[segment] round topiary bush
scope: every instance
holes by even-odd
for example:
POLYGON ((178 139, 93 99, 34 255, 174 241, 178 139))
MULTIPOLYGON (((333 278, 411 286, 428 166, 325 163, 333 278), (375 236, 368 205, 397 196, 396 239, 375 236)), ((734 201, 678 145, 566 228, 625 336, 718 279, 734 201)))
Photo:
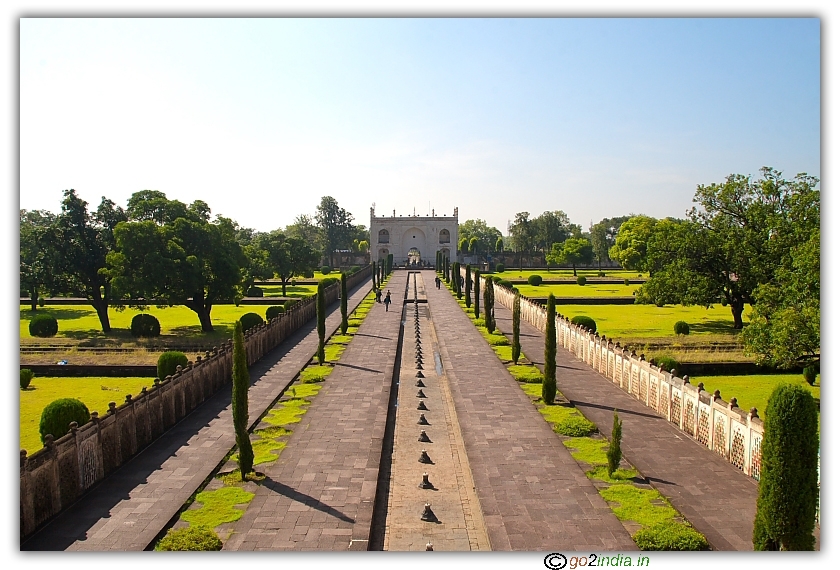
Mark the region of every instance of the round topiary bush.
POLYGON ((352 266, 350 269, 348 274, 351 275, 357 273, 360 269, 360 267, 358 266, 352 266))
POLYGON ((593 334, 597 332, 597 327, 596 323, 594 319, 588 316, 584 315, 579 315, 572 318, 572 324, 580 326, 586 329, 593 334))
POLYGON ((20 387, 22 390, 26 390, 30 384, 32 379, 34 378, 34 372, 30 369, 20 369, 20 387))
POLYGON ((816 380, 816 377, 819 372, 819 366, 816 362, 808 365, 803 368, 803 376, 806 381, 809 385, 813 386, 816 380))
POLYGON ((133 316, 130 327, 132 336, 137 338, 144 337, 156 337, 160 335, 161 328, 159 320, 153 315, 145 313, 141 313, 133 316))
POLYGON ((606 274, 603 272, 599 272, 598 275, 598 277, 606 277, 606 274))
POLYGON ((254 327, 263 324, 264 320, 259 314, 251 312, 242 315, 239 320, 242 325, 243 333, 254 327))
POLYGON ((320 270, 323 275, 327 275, 330 274, 331 270, 332 269, 328 266, 322 266, 320 269, 320 270))
POLYGON ((629 279, 625 278, 624 281, 624 285, 629 287, 630 283, 629 279))
POLYGON ((582 286, 586 285, 586 277, 584 276, 578 276, 576 280, 576 281, 578 285, 582 286))
POLYGON ((684 321, 677 321, 674 325, 674 330, 675 334, 680 335, 689 335, 690 329, 689 324, 684 321))
POLYGON ((254 286, 247 290, 247 295, 245 296, 252 297, 261 297, 265 296, 263 291, 260 287, 254 286))
POLYGON ((211 529, 199 526, 194 528, 193 526, 179 529, 170 529, 155 547, 155 551, 220 551, 223 545, 217 534, 211 529))
POLYGON ((532 286, 537 286, 541 285, 542 281, 543 281, 541 276, 537 274, 533 274, 528 277, 528 284, 532 286))
POLYGON ((43 297, 39 297, 38 300, 38 304, 40 307, 44 307, 45 305, 45 300, 43 297))
POLYGON ((498 263, 495 268, 495 271, 498 273, 503 273, 505 270, 505 265, 502 263, 498 263))
POLYGON ((52 402, 45 407, 41 415, 39 427, 40 437, 44 444, 46 435, 51 434, 55 440, 60 438, 70 432, 70 423, 75 422, 80 426, 86 423, 90 420, 90 414, 88 408, 80 400, 73 398, 62 398, 52 402))
POLYGON ((29 332, 31 336, 42 337, 51 337, 56 335, 58 331, 58 323, 54 316, 47 314, 38 314, 29 322, 29 332))
POLYGON ((640 549, 644 551, 696 551, 709 549, 709 545, 704 536, 685 523, 673 521, 665 521, 637 531, 632 538, 640 549))
POLYGON ((497 281, 498 285, 499 285, 508 289, 512 289, 513 287, 512 283, 509 280, 501 279, 497 281))
POLYGON ((167 376, 174 375, 177 370, 177 366, 186 367, 189 362, 186 355, 182 352, 176 351, 167 351, 160 355, 157 364, 157 377, 164 380, 167 376))
POLYGON ((677 360, 670 356, 665 355, 652 358, 651 362, 662 369, 669 372, 676 371, 676 376, 679 376, 680 368, 680 364, 677 360))
POLYGON ((286 312, 289 312, 295 305, 299 303, 299 300, 295 299, 292 299, 285 301, 283 305, 285 309, 286 312))
POLYGON ((281 314, 285 313, 286 310, 284 306, 271 306, 266 309, 266 321, 270 321, 274 318, 281 314))

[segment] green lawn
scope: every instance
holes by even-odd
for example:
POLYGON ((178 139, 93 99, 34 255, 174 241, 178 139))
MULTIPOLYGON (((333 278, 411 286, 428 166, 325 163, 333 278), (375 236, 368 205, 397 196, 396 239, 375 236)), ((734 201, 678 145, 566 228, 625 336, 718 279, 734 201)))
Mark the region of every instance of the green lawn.
POLYGON ((515 285, 522 295, 528 297, 535 297, 546 298, 551 292, 557 297, 631 297, 641 285, 617 285, 599 284, 591 282, 586 285, 580 286, 575 283, 565 284, 543 284, 538 286, 524 285, 515 285))
MULTIPOLYGON (((289 285, 286 286, 286 297, 306 298, 317 293, 317 285, 289 285)), ((265 297, 278 297, 282 296, 282 285, 260 286, 265 297)))
POLYGON ((722 398, 728 402, 732 397, 736 397, 740 408, 747 411, 753 407, 757 408, 759 412, 759 417, 764 418, 767 403, 770 395, 777 384, 790 383, 801 386, 809 390, 816 399, 820 398, 819 376, 815 386, 808 386, 801 374, 769 374, 767 375, 718 376, 697 376, 690 378, 693 386, 703 381, 706 392, 712 393, 716 390, 720 390, 722 398))
POLYGON ((82 401, 90 411, 97 411, 103 417, 107 411, 109 402, 115 402, 118 406, 124 402, 127 395, 137 396, 143 387, 152 387, 154 379, 149 377, 140 378, 134 377, 87 377, 81 378, 39 377, 35 376, 27 390, 20 390, 20 446, 30 454, 44 447, 40 441, 39 428, 40 417, 44 408, 53 401, 60 398, 73 397, 82 401))
MULTIPOLYGON (((544 280, 575 279, 574 272, 570 269, 554 269, 550 271, 543 269, 538 269, 530 270, 525 268, 521 271, 516 267, 510 267, 501 273, 495 274, 507 280, 520 279, 526 279, 531 275, 537 274, 541 276, 544 280)), ((647 279, 647 274, 635 271, 621 270, 600 270, 605 273, 605 278, 622 279, 647 279)), ((593 269, 577 269, 577 275, 589 278, 597 278, 599 271, 597 268, 593 269)))

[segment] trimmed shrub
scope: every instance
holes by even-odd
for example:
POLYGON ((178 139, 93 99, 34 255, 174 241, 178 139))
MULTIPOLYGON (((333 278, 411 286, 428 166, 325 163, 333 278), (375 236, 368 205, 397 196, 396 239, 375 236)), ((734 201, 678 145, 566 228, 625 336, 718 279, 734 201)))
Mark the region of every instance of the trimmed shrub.
POLYGON ((247 290, 247 292, 246 296, 251 297, 262 297, 264 296, 264 292, 260 287, 254 286, 247 290))
POLYGON ((690 329, 689 324, 684 321, 677 321, 674 325, 674 330, 675 334, 680 335, 689 335, 690 329))
POLYGON ((20 388, 23 390, 27 389, 31 382, 34 377, 34 372, 30 369, 20 369, 20 388))
POLYGON ((340 279, 340 304, 341 322, 340 326, 341 334, 345 336, 348 326, 347 301, 347 277, 345 273, 342 273, 340 279))
POLYGON ((137 338, 144 337, 159 337, 161 329, 159 320, 153 315, 145 313, 141 313, 133 316, 130 327, 132 336, 137 338))
POLYGON ((508 289, 513 289, 513 285, 509 280, 501 279, 497 281, 498 285, 504 287, 508 289))
POLYGON ((157 376, 162 380, 171 375, 175 374, 177 366, 186 367, 188 363, 188 358, 183 352, 175 351, 167 351, 160 355, 157 364, 157 376))
POLYGON ((39 297, 38 300, 38 304, 40 307, 44 307, 45 305, 45 300, 43 297, 39 297))
POLYGON ((679 376, 680 370, 680 364, 677 360, 670 356, 664 355, 651 358, 651 362, 662 369, 669 372, 676 371, 676 376, 679 376))
POLYGON ((478 319, 480 315, 480 305, 479 300, 480 294, 481 278, 481 274, 480 270, 476 269, 475 274, 474 283, 474 315, 475 319, 478 319))
POLYGON ((484 326, 491 335, 495 330, 494 307, 494 288, 489 277, 485 284, 484 297, 484 326))
POLYGON ((761 475, 758 487, 757 509, 754 526, 753 541, 755 550, 780 550, 799 551, 814 550, 815 544, 814 529, 819 490, 817 473, 819 446, 817 407, 810 392, 803 387, 790 384, 781 384, 774 389, 768 401, 764 423, 764 436, 761 448, 761 475))
POLYGON ((547 405, 553 405, 557 390, 556 381, 556 342, 555 299, 554 295, 550 292, 546 306, 546 322, 544 356, 544 377, 542 387, 542 396, 543 402, 547 405))
POLYGON ((284 307, 286 312, 288 312, 296 305, 301 301, 297 299, 291 299, 284 302, 283 307, 284 307))
POLYGON ((637 531, 632 537, 641 551, 697 551, 709 549, 709 545, 704 536, 687 524, 674 521, 665 521, 637 531))
POLYGON ((279 315, 284 314, 286 310, 286 306, 271 306, 266 309, 265 317, 266 321, 270 321, 279 315))
POLYGON ((562 420, 555 425, 554 430, 562 435, 573 437, 585 437, 597 431, 597 426, 582 416, 576 414, 562 420))
POLYGON ((584 315, 579 315, 572 318, 572 324, 580 326, 586 329, 593 334, 597 332, 597 327, 596 323, 594 319, 588 316, 584 315))
POLYGON ((328 277, 321 280, 320 283, 322 283, 324 287, 326 287, 335 283, 339 283, 339 279, 334 277, 328 277))
POLYGON ((540 286, 543 280, 541 276, 537 274, 533 274, 528 277, 528 284, 532 286, 540 286))
POLYGON ((358 266, 352 266, 349 270, 349 274, 352 275, 360 271, 360 267, 358 266))
POLYGON ((586 284, 586 277, 584 276, 578 276, 576 280, 577 284, 581 286, 585 286, 586 284))
POLYGON ((625 278, 624 281, 624 285, 629 287, 630 283, 629 279, 625 278))
POLYGON ((610 478, 619 466, 622 454, 621 450, 622 428, 622 423, 617 414, 617 410, 614 411, 612 434, 611 440, 606 454, 608 463, 607 467, 609 476, 610 478))
POLYGON ((319 342, 316 356, 320 365, 324 365, 325 359, 324 347, 325 345, 325 287, 323 280, 317 285, 316 303, 317 333, 318 331, 319 342))
POLYGON ((47 314, 38 314, 29 322, 29 332, 31 336, 40 337, 51 337, 56 335, 58 331, 58 322, 54 316, 47 314))
POLYGON ((223 545, 217 534, 211 529, 204 527, 198 526, 196 527, 187 527, 179 529, 170 529, 155 547, 155 551, 220 551, 223 545))
POLYGON ((603 272, 598 272, 598 277, 606 277, 606 274, 603 272))
POLYGON ((505 270, 505 265, 502 263, 498 263, 497 265, 496 263, 495 271, 498 273, 503 273, 505 270))
POLYGON ((256 313, 250 312, 242 315, 239 320, 242 326, 244 332, 245 332, 252 328, 264 323, 263 317, 256 313))
POLYGON ((465 305, 468 310, 471 307, 472 301, 471 297, 472 293, 472 272, 470 264, 467 264, 465 268, 465 280, 464 285, 465 305))
POLYGON ((512 335, 513 340, 512 345, 512 360, 515 365, 517 364, 521 353, 520 334, 521 306, 521 297, 518 291, 516 291, 514 297, 514 303, 512 321, 513 328, 512 335))
POLYGON ((234 324, 234 339, 232 373, 232 400, 231 405, 235 436, 238 451, 241 480, 245 481, 247 474, 253 470, 254 453, 247 429, 248 421, 248 391, 250 383, 250 378, 244 344, 243 326, 241 321, 234 324))
POLYGON ((40 437, 44 444, 46 435, 50 434, 57 440, 70 432, 70 423, 75 421, 80 426, 86 423, 90 420, 90 414, 88 408, 80 400, 73 398, 62 398, 52 402, 45 407, 41 415, 39 427, 40 437))
POLYGON ((808 365, 803 368, 803 376, 806 381, 809 385, 813 386, 816 380, 816 377, 819 372, 819 366, 816 362, 808 365))
POLYGON ((324 275, 327 275, 331 273, 331 268, 328 266, 323 266, 320 268, 320 272, 324 275))

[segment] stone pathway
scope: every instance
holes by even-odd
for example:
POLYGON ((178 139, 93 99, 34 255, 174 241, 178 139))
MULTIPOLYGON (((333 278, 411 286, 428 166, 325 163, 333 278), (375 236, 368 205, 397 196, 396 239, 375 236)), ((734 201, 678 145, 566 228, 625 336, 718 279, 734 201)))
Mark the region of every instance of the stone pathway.
MULTIPOLYGON (((622 450, 625 457, 699 531, 704 534, 714 550, 752 550, 752 530, 756 510, 757 484, 722 458, 706 449, 643 404, 561 348, 557 352, 557 383, 559 391, 605 434, 612 432, 613 410, 617 409, 623 424, 622 450)), ((520 340, 524 354, 543 371, 544 334, 523 321, 520 330, 520 340)), ((496 303, 497 326, 510 337, 512 333, 512 316, 511 311, 496 303)))
MULTIPOLYGON (((21 545, 21 550, 119 551, 144 550, 168 524, 191 495, 218 466, 235 443, 230 406, 230 389, 222 389, 198 408, 73 505, 21 545)), ((318 338, 314 318, 250 369, 252 384, 249 393, 249 407, 251 422, 256 421, 291 382, 300 369, 311 359, 317 348, 318 338)), ((348 310, 354 309, 370 290, 370 281, 365 281, 348 298, 348 310)), ((339 303, 333 303, 327 318, 327 332, 334 331, 340 323, 339 303)))
POLYGON ((327 551, 368 550, 391 385, 393 381, 407 272, 395 272, 386 286, 391 292, 393 302, 388 313, 383 303, 374 305, 301 421, 295 428, 278 460, 262 469, 266 477, 225 545, 224 550, 266 550, 327 551))
POLYGON ((582 470, 503 365, 450 293, 443 288, 428 288, 429 305, 441 353, 443 369, 451 385, 452 397, 492 550, 601 552, 606 551, 632 551, 638 548, 582 470))

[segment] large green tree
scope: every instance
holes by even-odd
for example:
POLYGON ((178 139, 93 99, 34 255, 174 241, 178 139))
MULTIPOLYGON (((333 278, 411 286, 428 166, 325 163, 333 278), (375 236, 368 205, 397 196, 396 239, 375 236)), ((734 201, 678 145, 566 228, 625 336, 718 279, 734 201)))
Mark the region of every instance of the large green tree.
POLYGON ((353 218, 352 214, 340 207, 334 197, 324 196, 317 208, 316 221, 321 230, 325 248, 325 255, 329 260, 330 266, 334 266, 335 250, 340 249, 350 249, 357 228, 352 224, 353 218))
POLYGON ((43 292, 54 293, 61 289, 64 281, 60 271, 61 261, 57 245, 56 232, 54 227, 56 216, 50 212, 42 210, 30 210, 20 209, 20 286, 21 296, 26 295, 30 297, 31 310, 37 310, 39 296, 43 292))
POLYGON ((271 276, 280 277, 282 289, 282 295, 286 297, 286 287, 295 275, 303 276, 312 274, 320 259, 320 254, 306 242, 299 238, 285 236, 281 231, 275 231, 258 235, 254 240, 252 247, 257 248, 264 254, 266 267, 271 276))
POLYGON ((518 253, 519 265, 521 271, 523 264, 522 258, 524 254, 529 260, 529 266, 532 266, 532 256, 536 242, 537 230, 534 221, 530 219, 530 212, 520 212, 515 215, 514 223, 510 226, 510 234, 512 247, 518 253))
POLYGON ((235 238, 235 229, 224 217, 208 223, 203 216, 187 212, 185 216, 163 223, 152 220, 119 223, 114 231, 117 250, 108 255, 108 276, 112 278, 116 297, 123 303, 134 307, 144 306, 148 299, 161 306, 184 305, 196 313, 204 333, 214 331, 210 316, 213 304, 234 298, 241 279, 241 269, 248 263, 241 247, 235 238))
POLYGON ((547 262, 551 265, 572 265, 575 277, 577 265, 587 265, 592 263, 593 255, 593 250, 591 242, 587 239, 583 237, 574 237, 566 239, 563 243, 554 243, 550 252, 546 257, 547 262))
POLYGON ((486 220, 476 219, 471 219, 459 224, 458 232, 459 236, 468 240, 470 251, 476 254, 485 255, 492 253, 495 249, 496 240, 502 237, 502 233, 497 228, 487 225, 486 220))
POLYGON ((604 218, 599 222, 590 226, 590 239, 592 243, 594 256, 598 263, 598 267, 610 260, 609 253, 610 249, 615 245, 616 237, 621 226, 625 222, 632 216, 619 216, 621 217, 604 218))
POLYGON ((638 271, 647 271, 647 244, 650 238, 657 220, 652 217, 644 215, 632 216, 620 226, 614 243, 608 251, 610 258, 620 264, 623 268, 638 271))
POLYGON ((544 257, 549 253, 554 243, 561 243, 572 237, 579 237, 581 233, 581 227, 571 223, 567 214, 561 210, 555 211, 547 211, 542 214, 533 220, 535 239, 535 248, 541 251, 544 257))
POLYGON ((111 277, 106 270, 106 256, 115 249, 115 227, 126 219, 125 212, 113 202, 104 197, 96 211, 92 213, 88 212, 88 203, 77 196, 75 189, 65 190, 61 211, 54 223, 56 246, 58 251, 59 263, 58 271, 65 280, 65 290, 71 294, 87 298, 97 313, 103 332, 109 333, 111 329, 108 312, 108 308, 112 295, 111 277))

